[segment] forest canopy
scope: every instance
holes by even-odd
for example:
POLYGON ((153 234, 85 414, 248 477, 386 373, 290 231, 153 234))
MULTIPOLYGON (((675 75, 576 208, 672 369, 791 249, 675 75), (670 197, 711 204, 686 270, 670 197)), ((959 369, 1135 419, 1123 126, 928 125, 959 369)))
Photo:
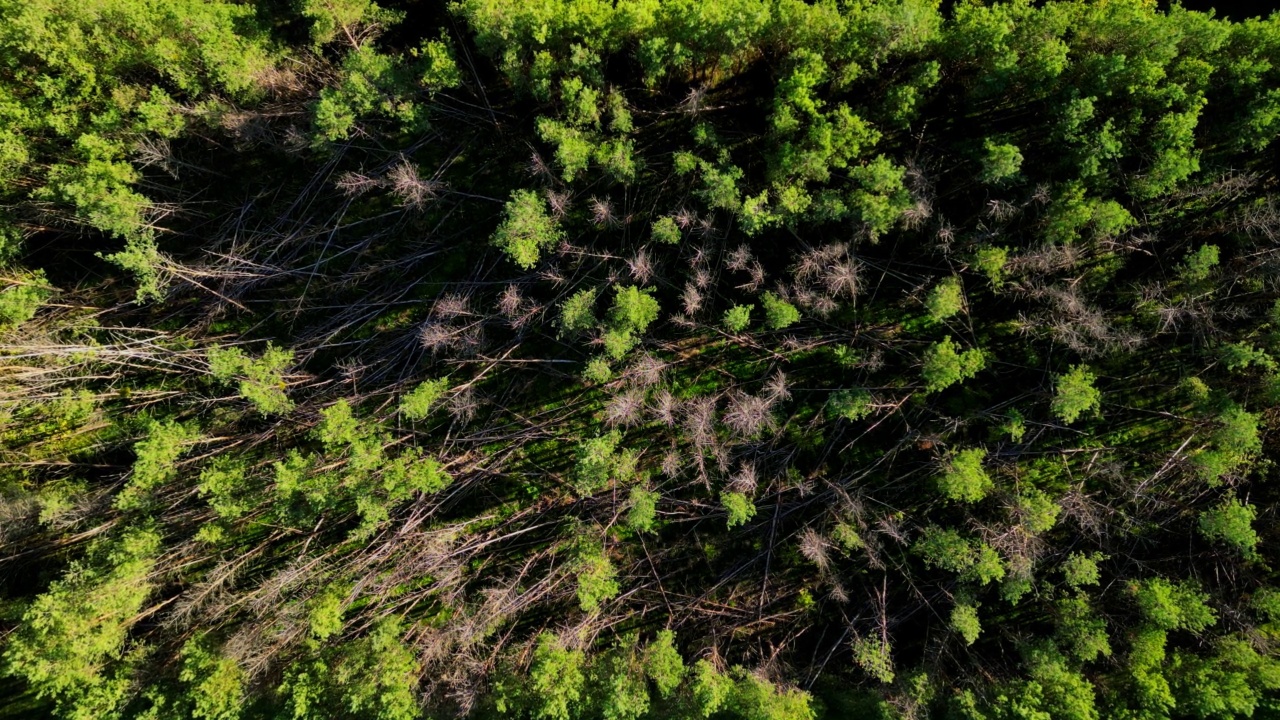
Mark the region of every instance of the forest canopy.
POLYGON ((1280 16, 1227 19, 1149 0, 81 0, 0 1, 0 718, 703 720, 1119 720, 1280 718, 1280 495, 1273 501, 1280 444, 1280 16))

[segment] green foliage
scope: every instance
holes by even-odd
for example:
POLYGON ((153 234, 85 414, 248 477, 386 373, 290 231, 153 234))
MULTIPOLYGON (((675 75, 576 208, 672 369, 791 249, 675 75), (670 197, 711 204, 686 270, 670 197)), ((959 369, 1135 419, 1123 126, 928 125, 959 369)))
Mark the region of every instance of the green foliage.
POLYGON ((613 372, 610 366, 607 358, 598 356, 589 360, 584 369, 583 374, 584 379, 591 383, 602 384, 609 382, 613 376, 613 372))
POLYGON ((723 314, 722 323, 727 331, 733 333, 740 333, 746 330, 750 323, 750 314, 755 305, 743 305, 735 304, 723 314))
POLYGON ((1208 599, 1204 593, 1186 583, 1174 583, 1164 578, 1156 577, 1136 584, 1132 589, 1137 604, 1147 622, 1160 630, 1186 630, 1193 633, 1198 633, 1213 625, 1217 620, 1216 613, 1205 603, 1208 599))
POLYGON ((772 330, 781 330, 789 327, 800 321, 801 315, 799 311, 794 305, 772 292, 767 291, 760 296, 765 315, 765 325, 772 330))
POLYGON ((643 290, 635 286, 618 286, 610 309, 609 320, 613 330, 638 334, 643 334, 659 315, 660 307, 656 299, 652 297, 652 290, 643 290))
POLYGON ((113 713, 119 701, 121 679, 111 675, 108 669, 126 655, 128 633, 152 588, 149 577, 161 545, 161 536, 151 528, 132 528, 113 540, 101 540, 94 544, 85 560, 72 563, 67 572, 25 609, 19 629, 9 637, 3 654, 5 673, 21 677, 39 697, 55 699, 61 714, 89 717, 113 713))
POLYGON ((959 278, 953 276, 943 280, 933 287, 925 301, 925 305, 929 321, 936 324, 954 316, 962 311, 965 305, 963 290, 959 278))
POLYGON ((1098 615, 1085 596, 1077 595, 1058 601, 1058 644, 1071 656, 1083 662, 1090 662, 1101 656, 1110 657, 1112 652, 1107 632, 1105 619, 1098 615))
POLYGON ((983 148, 982 167, 980 177, 983 182, 991 184, 998 183, 1017 177, 1023 162, 1023 156, 1017 146, 1005 143, 997 143, 990 139, 985 139, 983 148))
POLYGON ((163 291, 166 285, 161 274, 165 261, 155 244, 154 238, 148 234, 133 234, 128 237, 123 250, 103 256, 106 259, 133 275, 134 279, 137 284, 136 299, 139 303, 151 300, 161 300, 164 296, 163 291))
POLYGON ((983 468, 982 464, 986 456, 986 451, 980 448, 970 448, 956 452, 949 459, 943 473, 938 478, 938 486, 941 493, 949 499, 961 502, 972 503, 980 501, 994 488, 994 484, 983 468))
POLYGON ((966 645, 972 645, 977 639, 981 632, 981 625, 976 606, 968 604, 958 604, 953 608, 950 618, 950 627, 964 639, 966 645))
POLYGON ((176 462, 200 436, 194 429, 172 421, 153 421, 148 425, 146 437, 134 445, 135 459, 128 482, 116 501, 117 507, 123 510, 135 510, 144 507, 150 494, 157 488, 175 477, 177 473, 176 462))
POLYGON ((1004 282, 1004 273, 1008 260, 1009 251, 1006 247, 994 246, 986 246, 978 249, 973 255, 973 267, 987 278, 993 288, 1003 287, 1004 282))
POLYGON ((748 720, 816 720, 816 714, 810 704, 809 694, 797 689, 781 690, 775 685, 743 671, 737 671, 733 690, 730 694, 727 704, 735 716, 748 720))
POLYGON ((342 630, 346 593, 336 586, 328 586, 308 602, 308 622, 311 635, 319 640, 324 640, 334 635, 342 630))
POLYGON ((720 494, 721 504, 727 514, 727 527, 732 528, 739 525, 744 525, 756 515, 757 509, 752 499, 744 493, 732 491, 725 491, 720 494))
POLYGON ((52 294, 52 290, 45 281, 45 276, 43 270, 28 271, 5 279, 6 286, 0 293, 0 331, 14 328, 33 318, 37 310, 52 294))
POLYGON ((646 646, 643 656, 644 673, 653 683, 660 697, 667 698, 671 696, 683 680, 686 672, 682 659, 674 644, 675 636, 671 630, 664 629, 658 632, 654 639, 646 646))
POLYGON ((1259 416, 1233 405, 1218 415, 1216 422, 1217 426, 1210 435, 1210 446, 1195 455, 1194 461, 1202 478, 1213 485, 1218 484, 1223 476, 1237 472, 1261 450, 1261 440, 1259 434, 1259 416))
POLYGON ((1086 555, 1082 553, 1071 553, 1063 563, 1062 569, 1067 586, 1078 589, 1086 586, 1099 584, 1099 572, 1098 563, 1106 558, 1098 552, 1086 555))
POLYGON ((641 485, 632 486, 629 496, 628 503, 627 525, 638 532, 653 532, 656 517, 657 503, 660 497, 659 493, 648 489, 641 485))
POLYGON ((653 222, 651 230, 651 237, 657 242, 670 245, 678 245, 681 239, 681 231, 674 218, 667 216, 663 216, 653 222))
POLYGON ((962 579, 976 581, 982 586, 1002 579, 1006 571, 999 556, 988 544, 969 540, 954 529, 929 525, 912 545, 911 550, 922 558, 927 565, 958 573, 962 579))
POLYGON ((986 365, 986 357, 982 350, 975 348, 961 352, 958 345, 947 336, 940 342, 932 344, 924 353, 921 373, 925 383, 926 392, 938 392, 964 380, 973 378, 986 365))
POLYGON ((422 109, 413 99, 415 92, 414 74, 400 64, 397 57, 378 52, 372 44, 360 44, 344 57, 340 81, 334 86, 323 88, 315 105, 313 121, 318 139, 322 141, 339 141, 350 137, 360 119, 375 115, 388 118, 407 128, 423 125, 422 109))
POLYGON ((234 659, 220 655, 211 647, 206 638, 196 637, 186 643, 182 650, 183 663, 178 679, 189 687, 185 697, 190 701, 189 717, 206 720, 234 720, 240 717, 243 703, 246 674, 234 659))
POLYGON ((892 683, 895 677, 890 645, 881 638, 859 637, 853 641, 853 662, 875 680, 885 684, 892 683))
POLYGON ((399 413, 409 420, 418 421, 425 419, 448 390, 450 385, 448 378, 439 378, 420 383, 410 392, 403 396, 398 407, 399 413))
POLYGON ((452 45, 442 34, 442 39, 424 41, 414 52, 415 56, 421 58, 420 82, 432 92, 462 86, 463 79, 462 72, 457 63, 452 45))
POLYGON ((1214 269, 1219 263, 1219 247, 1212 244, 1205 244, 1189 253, 1180 267, 1180 277, 1187 282, 1194 283, 1203 281, 1209 278, 1214 269))
POLYGON ((905 170, 883 156, 878 156, 866 164, 850 169, 850 176, 858 188, 849 195, 849 203, 873 236, 885 233, 891 229, 911 203, 910 195, 904 185, 905 170))
POLYGON ((362 428, 349 403, 344 398, 321 410, 321 419, 314 432, 316 438, 321 441, 327 452, 339 452, 348 447, 355 445, 368 436, 367 430, 362 428))
POLYGON ((594 305, 597 295, 597 290, 593 288, 587 288, 577 292, 565 301, 561 307, 560 326, 564 332, 572 332, 587 329, 595 325, 594 305))
POLYGON ((209 348, 207 356, 211 371, 215 378, 225 383, 238 381, 239 394, 254 405, 263 415, 284 414, 292 410, 293 404, 285 392, 286 384, 283 373, 293 364, 293 352, 268 343, 261 358, 256 359, 246 356, 239 347, 219 348, 209 348))
POLYGON ((361 26, 385 22, 395 18, 370 0, 300 0, 300 13, 311 22, 310 32, 313 42, 317 45, 325 44, 341 38, 355 46, 354 36, 359 33, 361 26))
POLYGON ((1234 548, 1249 560, 1258 558, 1256 547, 1260 540, 1252 525, 1258 515, 1256 507, 1248 503, 1243 503, 1236 497, 1228 497, 1213 507, 1201 513, 1198 523, 1200 533, 1211 541, 1221 542, 1234 548))
POLYGON ((344 711, 352 716, 368 716, 393 720, 413 720, 421 715, 415 691, 417 680, 418 665, 410 648, 403 643, 401 622, 395 618, 386 618, 377 622, 367 636, 351 643, 344 648, 332 679, 343 689, 340 695, 344 711))
POLYGON ((580 442, 576 449, 576 463, 572 483, 575 490, 581 495, 588 495, 605 487, 611 479, 623 480, 618 477, 619 472, 632 464, 626 451, 618 452, 618 445, 622 437, 617 431, 580 442))
POLYGON ((1070 424, 1086 413, 1095 411, 1101 406, 1101 392, 1094 387, 1096 377, 1085 365, 1075 365, 1068 373, 1057 376, 1054 397, 1051 402, 1051 412, 1063 422, 1070 424))
POLYGON ((529 673, 529 685, 537 704, 533 709, 532 717, 547 720, 571 720, 582 695, 586 679, 584 672, 585 656, 581 651, 568 649, 551 633, 543 632, 538 639, 529 673))
POLYGON ((512 193, 511 198, 504 206, 504 218, 491 239, 492 243, 504 252, 521 269, 530 269, 538 263, 541 253, 561 240, 563 233, 552 218, 547 213, 545 204, 536 192, 528 190, 517 190, 512 193))
POLYGON ((587 543, 580 548, 574 561, 574 571, 577 582, 577 596, 581 609, 585 612, 591 612, 599 608, 601 602, 615 597, 621 591, 617 581, 617 573, 615 568, 599 545, 587 543))
POLYGON ((873 413, 873 397, 870 392, 860 389, 844 389, 833 392, 827 404, 827 414, 830 419, 843 418, 850 421, 858 421, 873 413))
POLYGON ((251 499, 245 491, 245 466, 237 460, 227 456, 219 456, 200 472, 198 487, 199 493, 220 518, 227 520, 233 520, 242 516, 252 509, 251 499))

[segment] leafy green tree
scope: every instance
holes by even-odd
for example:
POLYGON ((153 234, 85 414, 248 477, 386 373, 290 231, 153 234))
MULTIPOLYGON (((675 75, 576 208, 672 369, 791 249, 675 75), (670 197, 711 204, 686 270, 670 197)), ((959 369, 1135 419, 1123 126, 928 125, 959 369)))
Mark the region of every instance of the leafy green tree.
POLYGON ((853 659, 855 664, 876 680, 884 684, 892 683, 895 677, 894 665, 892 659, 890 645, 881 638, 859 637, 853 641, 853 659))
POLYGON ((651 290, 643 290, 635 286, 617 286, 610 310, 610 324, 614 329, 639 334, 644 333, 653 322, 659 317, 660 307, 656 299, 652 297, 651 290))
POLYGON ((827 405, 827 416, 833 419, 842 418, 851 421, 856 421, 868 416, 872 411, 873 397, 870 392, 862 389, 842 389, 832 393, 827 405))
POLYGON ((981 632, 981 625, 976 606, 968 604, 958 604, 953 608, 950 618, 950 625, 964 640, 967 645, 972 645, 977 639, 981 632))
POLYGON ((772 330, 780 330, 792 326, 801 319, 800 311, 793 305, 772 292, 764 292, 761 297, 761 302, 764 310, 766 326, 772 330))
POLYGON ((754 305, 740 305, 736 304, 724 313, 722 322, 727 331, 734 333, 740 333, 746 330, 750 323, 750 316, 754 305))
POLYGON ((42 270, 21 273, 5 279, 6 287, 0 293, 0 331, 16 327, 31 319, 39 308, 52 294, 52 290, 45 280, 45 276, 42 270))
POLYGON ((627 521, 628 526, 639 532, 652 532, 656 518, 657 503, 660 497, 659 493, 648 489, 642 485, 635 485, 629 493, 627 521))
POLYGON ((1075 422, 1081 415, 1099 409, 1101 402, 1101 392, 1094 387, 1097 378, 1085 365, 1075 365, 1068 373, 1057 376, 1054 398, 1051 403, 1051 409, 1054 415, 1067 424, 1075 422))
POLYGON ((134 445, 135 460, 128 482, 116 500, 117 507, 123 510, 137 510, 145 506, 150 495, 155 489, 177 476, 177 460, 199 439, 199 435, 193 428, 171 421, 153 421, 148 425, 146 437, 134 445))
POLYGON ((993 288, 1003 287, 1005 269, 1008 263, 1008 248, 997 246, 980 247, 973 256, 973 267, 985 276, 993 288))
POLYGON ((577 597, 582 611, 589 612, 596 610, 602 602, 616 596, 620 590, 617 580, 617 572, 601 547, 593 543, 586 543, 580 548, 574 561, 574 570, 577 581, 577 597))
POLYGON ((654 639, 645 647, 642 660, 645 674, 653 683, 660 697, 667 698, 673 694, 684 679, 686 671, 683 661, 675 645, 675 634, 670 630, 665 629, 658 632, 654 639))
POLYGON ((731 528, 745 524, 755 516, 757 510, 755 504, 750 497, 741 492, 725 491, 720 494, 721 503, 727 514, 727 526, 731 528))
POLYGON ((938 478, 938 486, 943 495, 952 500, 969 503, 973 503, 982 499, 994 488, 994 484, 983 468, 982 464, 987 452, 980 448, 969 448, 955 453, 948 461, 943 473, 938 478))
POLYGON ((1258 535, 1253 527, 1253 523, 1257 516, 1257 508, 1251 504, 1241 502, 1238 498, 1228 497, 1210 509, 1202 512, 1198 521, 1200 534, 1211 541, 1221 542, 1235 548, 1247 559, 1256 559, 1258 555, 1256 549, 1259 539, 1258 535))
POLYGON ((54 699, 60 714, 83 717, 104 716, 117 712, 130 680, 111 672, 111 668, 127 658, 129 628, 136 620, 153 588, 150 577, 162 541, 158 532, 149 528, 132 528, 114 539, 95 542, 85 560, 72 563, 66 574, 35 599, 24 612, 18 630, 9 637, 3 654, 5 673, 21 677, 39 697, 54 699))
POLYGON ((517 190, 512 193, 511 199, 504 207, 504 218, 492 237, 492 243, 505 252, 516 265, 523 269, 530 269, 538 263, 541 253, 561 240, 563 232, 547 213, 545 203, 535 192, 528 190, 517 190))
POLYGON ((204 637, 196 637, 186 643, 182 650, 183 663, 178 679, 189 687, 185 697, 190 701, 189 717, 206 720, 234 720, 241 716, 245 692, 244 687, 246 674, 233 658, 220 655, 204 637))
POLYGON ((238 347, 220 348, 210 348, 207 355, 210 369, 215 378, 225 383, 238 382, 239 392, 242 397, 249 401, 264 415, 288 413, 294 405, 285 392, 286 384, 283 373, 292 365, 294 355, 292 351, 276 347, 269 342, 261 358, 255 359, 248 356, 238 347))
POLYGON ((595 325, 596 321, 593 308, 597 295, 596 289, 590 288, 578 291, 564 302, 561 308, 560 325, 564 332, 573 332, 590 328, 595 325))
POLYGON ((990 139, 985 139, 983 148, 982 167, 980 177, 983 182, 991 184, 1002 182, 1017 177, 1022 165, 1023 156, 1017 146, 1006 143, 997 143, 990 139))
POLYGON ((943 280, 933 287, 925 301, 925 305, 929 321, 936 324, 954 316, 964 310, 964 294, 959 278, 953 276, 943 280))
POLYGON ((663 216, 653 222, 651 231, 651 235, 654 240, 662 244, 675 245, 679 243, 681 239, 681 231, 674 218, 667 216, 663 216))
POLYGON ((959 346, 948 336, 941 341, 930 346, 924 353, 922 373, 927 393, 938 392, 964 380, 973 378, 986 365, 986 357, 982 350, 975 348, 959 352, 959 346))
POLYGON ((419 384, 402 398, 398 407, 399 411, 405 418, 416 421, 425 419, 443 396, 448 391, 450 383, 447 377, 431 380, 427 380, 419 384))
POLYGON ((1099 584, 1100 579, 1098 564, 1105 557, 1096 552, 1091 554, 1071 553, 1063 563, 1062 569, 1067 585, 1073 588, 1081 588, 1085 586, 1099 584))

